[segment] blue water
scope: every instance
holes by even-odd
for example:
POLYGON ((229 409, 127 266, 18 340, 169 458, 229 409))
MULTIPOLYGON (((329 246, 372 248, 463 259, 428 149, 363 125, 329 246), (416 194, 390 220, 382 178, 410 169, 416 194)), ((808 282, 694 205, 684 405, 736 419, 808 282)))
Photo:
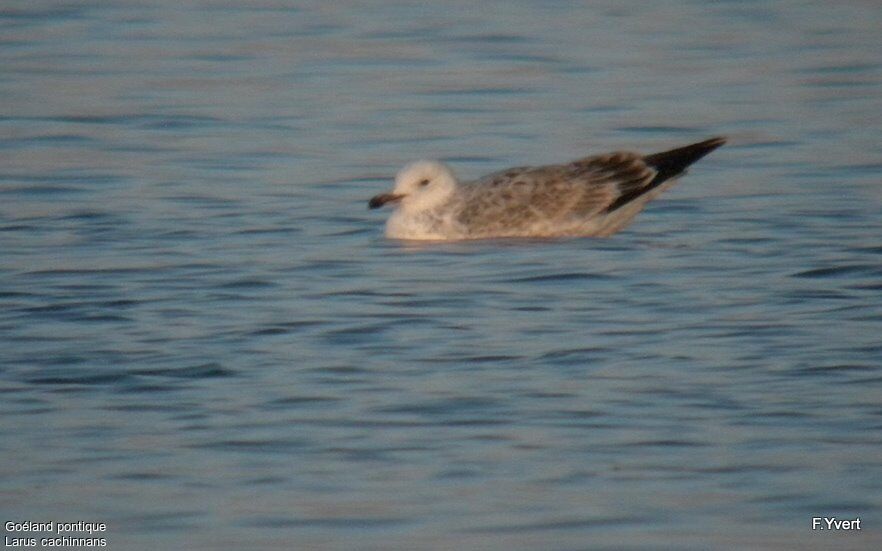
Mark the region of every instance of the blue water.
POLYGON ((148 3, 5 1, 0 14, 0 521, 105 521, 110 549, 817 549, 880 548, 882 538, 882 13, 876 2, 434 2, 152 2, 148 3), (652 152, 721 134, 731 138, 621 233, 607 240, 493 241, 416 247, 388 241, 381 235, 385 213, 366 209, 368 197, 389 189, 398 167, 418 157, 445 159, 465 180, 506 166, 558 162, 618 148, 652 152), (861 532, 812 532, 811 517, 862 518, 861 532))

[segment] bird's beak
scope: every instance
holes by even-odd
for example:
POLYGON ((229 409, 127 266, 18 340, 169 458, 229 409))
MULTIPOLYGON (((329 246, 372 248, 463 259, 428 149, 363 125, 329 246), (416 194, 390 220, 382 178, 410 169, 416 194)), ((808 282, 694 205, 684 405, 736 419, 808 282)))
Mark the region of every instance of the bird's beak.
POLYGON ((401 200, 405 196, 402 194, 385 193, 377 195, 371 198, 368 204, 370 209, 375 209, 383 206, 388 203, 393 203, 401 200))

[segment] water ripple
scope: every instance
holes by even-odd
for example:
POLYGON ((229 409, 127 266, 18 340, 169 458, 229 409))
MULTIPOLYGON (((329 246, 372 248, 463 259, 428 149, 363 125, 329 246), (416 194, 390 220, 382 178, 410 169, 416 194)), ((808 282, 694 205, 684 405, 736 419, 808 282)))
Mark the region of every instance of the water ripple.
MULTIPOLYGON (((171 2, 12 2, 0 7, 2 83, 0 198, 0 493, 8 519, 89 519, 109 523, 108 546, 126 548, 585 549, 812 549, 822 544, 805 522, 814 515, 861 517, 868 528, 882 524, 879 448, 882 423, 882 300, 879 100, 882 90, 878 7, 869 2, 690 2, 630 3, 514 2, 464 10, 444 2, 388 3, 171 2), (731 138, 611 239, 508 240, 422 245, 385 240, 382 212, 367 210, 366 198, 391 188, 397 169, 417 157, 443 159, 466 181, 509 166, 559 162, 609 150, 659 151, 718 134, 731 138)), ((882 547, 877 530, 826 538, 869 549, 882 547)))

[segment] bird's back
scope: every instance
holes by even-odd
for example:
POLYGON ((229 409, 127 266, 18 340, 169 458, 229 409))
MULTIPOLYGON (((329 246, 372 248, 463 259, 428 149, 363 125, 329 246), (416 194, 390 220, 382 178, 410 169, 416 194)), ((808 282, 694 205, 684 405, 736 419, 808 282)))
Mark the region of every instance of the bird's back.
POLYGON ((517 167, 490 174, 476 181, 462 186, 458 195, 457 223, 469 237, 584 235, 607 235, 627 224, 644 206, 690 165, 725 142, 721 137, 688 146, 647 156, 632 152, 616 152, 586 157, 566 164, 535 167, 517 167))
POLYGON ((585 223, 598 214, 624 192, 645 184, 655 174, 633 153, 614 153, 581 159, 568 164, 533 167, 520 167, 491 174, 475 182, 463 185, 461 192, 462 207, 457 218, 473 237, 491 236, 510 236, 569 235, 585 233, 585 223))

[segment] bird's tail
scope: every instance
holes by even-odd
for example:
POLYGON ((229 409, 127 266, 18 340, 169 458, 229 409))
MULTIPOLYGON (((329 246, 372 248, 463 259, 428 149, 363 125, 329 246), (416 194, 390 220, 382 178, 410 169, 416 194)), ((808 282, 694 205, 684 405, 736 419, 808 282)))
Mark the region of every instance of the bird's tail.
POLYGON ((658 172, 647 187, 651 189, 662 183, 683 173, 689 166, 727 142, 725 137, 716 137, 704 141, 667 151, 645 156, 643 161, 658 172))
POLYGON ((704 141, 667 151, 645 156, 643 158, 644 163, 656 170, 656 175, 647 185, 620 196, 607 208, 607 212, 611 212, 650 192, 665 182, 684 173, 689 166, 725 143, 727 138, 721 137, 716 137, 704 141))

